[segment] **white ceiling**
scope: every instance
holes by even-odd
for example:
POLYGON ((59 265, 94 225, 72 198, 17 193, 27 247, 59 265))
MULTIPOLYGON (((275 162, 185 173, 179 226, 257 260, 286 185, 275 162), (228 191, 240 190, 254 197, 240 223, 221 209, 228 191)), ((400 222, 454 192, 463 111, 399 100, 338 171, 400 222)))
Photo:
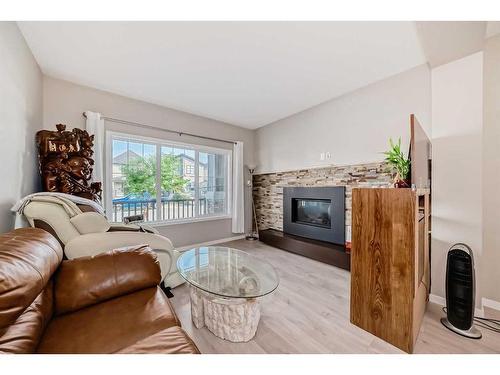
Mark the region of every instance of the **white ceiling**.
POLYGON ((421 43, 426 55, 427 60, 432 68, 450 62, 481 50, 484 48, 485 38, 491 36, 495 35, 496 22, 476 21, 425 21, 421 22, 416 22, 421 43))
POLYGON ((422 64, 426 61, 418 40, 414 22, 19 22, 19 26, 42 70, 47 75, 58 78, 252 129, 268 124, 374 82, 422 64))

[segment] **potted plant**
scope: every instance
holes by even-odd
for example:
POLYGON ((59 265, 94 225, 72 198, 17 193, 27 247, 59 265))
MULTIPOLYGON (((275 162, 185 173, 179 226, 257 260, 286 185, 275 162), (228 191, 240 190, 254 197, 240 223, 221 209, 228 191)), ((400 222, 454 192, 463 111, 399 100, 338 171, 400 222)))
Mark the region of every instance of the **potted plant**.
POLYGON ((401 139, 400 137, 396 145, 391 139, 389 139, 390 149, 382 154, 386 156, 385 160, 389 165, 395 173, 394 182, 394 187, 401 188, 406 188, 410 187, 409 172, 410 174, 410 160, 405 156, 401 150, 401 139))

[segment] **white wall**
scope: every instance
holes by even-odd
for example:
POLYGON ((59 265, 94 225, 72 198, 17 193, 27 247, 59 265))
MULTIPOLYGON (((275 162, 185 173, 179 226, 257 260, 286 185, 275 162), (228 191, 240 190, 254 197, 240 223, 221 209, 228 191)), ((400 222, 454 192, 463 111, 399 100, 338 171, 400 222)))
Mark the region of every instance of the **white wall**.
POLYGON ((15 22, 0 22, 0 157, 0 173, 2 180, 0 184, 0 233, 13 229, 14 217, 10 212, 12 205, 21 197, 37 190, 39 183, 39 179, 35 143, 35 132, 42 128, 42 74, 15 22))
MULTIPOLYGON (((445 297, 445 282, 446 254, 451 245, 461 241, 472 247, 476 262, 476 273, 481 274, 482 236, 482 137, 483 115, 483 53, 479 52, 459 60, 443 65, 432 70, 432 151, 433 165, 432 190, 432 294, 445 297)), ((476 301, 479 307, 482 286, 478 284, 476 301)))
MULTIPOLYGON (((76 127, 84 128, 85 122, 81 112, 88 110, 101 113, 105 116, 122 119, 195 134, 231 140, 240 140, 244 142, 244 164, 253 163, 254 132, 250 130, 228 124, 117 95, 103 91, 44 76, 43 93, 43 124, 45 129, 55 129, 55 123, 65 123, 69 129, 76 127)), ((170 238, 177 247, 234 236, 231 231, 231 219, 220 220, 158 227, 159 231, 170 238)), ((105 122, 107 129, 152 137, 177 140, 186 143, 198 143, 223 148, 233 148, 230 144, 218 142, 204 141, 197 138, 181 137, 173 134, 109 122, 105 122)), ((246 226, 251 226, 249 199, 246 199, 246 226)), ((249 197, 249 189, 246 196, 249 197)))
POLYGON ((500 261, 500 196, 499 192, 500 182, 500 54, 500 35, 486 41, 484 56, 484 105, 483 148, 483 255, 481 261, 481 273, 477 278, 481 284, 483 297, 500 302, 500 277, 499 273, 500 261))
POLYGON ((258 172, 264 173, 335 164, 340 165, 379 161, 383 159, 381 152, 387 150, 389 137, 396 139, 401 137, 406 147, 409 140, 409 114, 414 113, 431 137, 431 91, 430 70, 426 64, 415 68, 314 107, 295 115, 258 129, 256 135, 256 152, 258 172), (320 161, 320 153, 329 151, 333 157, 329 160, 320 161))

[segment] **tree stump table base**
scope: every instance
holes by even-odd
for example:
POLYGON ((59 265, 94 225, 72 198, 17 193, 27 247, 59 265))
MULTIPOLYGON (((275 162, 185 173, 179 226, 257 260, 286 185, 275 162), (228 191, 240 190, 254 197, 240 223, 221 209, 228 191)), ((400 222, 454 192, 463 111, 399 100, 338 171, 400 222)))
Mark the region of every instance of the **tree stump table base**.
POLYGON ((249 299, 241 298, 224 298, 209 294, 191 285, 190 289, 191 311, 192 321, 196 328, 201 328, 205 326, 215 335, 223 339, 233 342, 246 342, 252 339, 255 335, 260 318, 260 305, 256 298, 249 299))

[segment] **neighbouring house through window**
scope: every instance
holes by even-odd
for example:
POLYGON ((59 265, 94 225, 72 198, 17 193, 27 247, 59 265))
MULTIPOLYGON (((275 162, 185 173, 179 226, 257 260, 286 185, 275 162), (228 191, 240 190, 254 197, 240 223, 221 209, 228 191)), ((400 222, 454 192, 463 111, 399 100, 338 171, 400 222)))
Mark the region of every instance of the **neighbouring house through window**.
POLYGON ((143 214, 146 222, 186 221, 230 215, 230 196, 231 150, 184 144, 156 139, 146 138, 108 131, 106 153, 107 160, 105 193, 112 198, 107 200, 106 210, 109 219, 114 222, 122 222, 125 216, 143 214))

